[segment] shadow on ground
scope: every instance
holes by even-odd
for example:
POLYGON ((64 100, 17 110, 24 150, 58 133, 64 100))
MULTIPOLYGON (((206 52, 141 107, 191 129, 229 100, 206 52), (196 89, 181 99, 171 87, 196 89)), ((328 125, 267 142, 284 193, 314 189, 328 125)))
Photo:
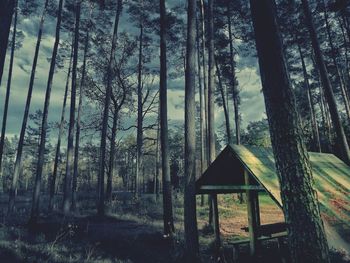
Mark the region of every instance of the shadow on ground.
POLYGON ((164 238, 160 231, 149 225, 136 222, 129 220, 123 220, 112 217, 100 217, 92 216, 84 217, 64 218, 59 215, 55 215, 44 218, 40 218, 35 226, 25 227, 10 227, 6 230, 7 240, 12 238, 12 244, 4 244, 0 243, 0 254, 1 262, 67 262, 67 258, 71 262, 148 262, 152 263, 161 262, 181 262, 177 251, 179 246, 164 238))

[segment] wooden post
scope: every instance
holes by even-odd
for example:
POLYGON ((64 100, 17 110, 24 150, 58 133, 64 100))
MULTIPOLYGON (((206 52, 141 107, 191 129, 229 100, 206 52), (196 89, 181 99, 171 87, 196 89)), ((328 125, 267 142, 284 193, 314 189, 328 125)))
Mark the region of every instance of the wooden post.
POLYGON ((255 216, 257 228, 258 227, 261 225, 260 214, 259 197, 259 192, 257 191, 253 191, 252 194, 252 196, 254 203, 255 216))
POLYGON ((210 227, 210 228, 214 228, 213 225, 213 203, 212 196, 214 195, 210 195, 208 196, 209 212, 209 218, 208 223, 210 227))
MULTIPOLYGON (((250 245, 250 254, 251 256, 255 256, 256 252, 257 242, 257 231, 256 208, 253 196, 254 195, 252 191, 247 189, 246 194, 247 202, 248 222, 249 231, 250 245)), ((245 169, 244 172, 245 184, 248 185, 250 184, 249 176, 249 172, 245 169)))
POLYGON ((220 256, 221 240, 220 235, 219 218, 218 209, 217 194, 212 194, 211 197, 212 203, 213 219, 215 238, 215 247, 217 255, 220 256))

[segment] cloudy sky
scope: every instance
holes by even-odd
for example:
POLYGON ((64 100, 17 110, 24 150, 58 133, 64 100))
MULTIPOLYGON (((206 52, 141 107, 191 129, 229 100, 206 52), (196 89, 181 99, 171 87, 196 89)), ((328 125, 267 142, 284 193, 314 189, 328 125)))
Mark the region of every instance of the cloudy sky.
MULTIPOLYGON (((19 133, 22 121, 30 74, 33 58, 39 21, 38 17, 32 16, 29 18, 20 18, 20 22, 18 26, 18 30, 23 32, 25 37, 22 48, 16 50, 15 55, 8 120, 7 132, 7 136, 12 136, 19 133)), ((261 87, 260 79, 257 72, 257 62, 255 58, 249 57, 238 57, 237 77, 240 85, 241 95, 241 111, 244 128, 251 121, 261 120, 265 115, 265 111, 261 87)), ((44 25, 44 32, 41 45, 30 111, 32 113, 39 109, 43 109, 45 92, 48 75, 49 64, 48 60, 51 56, 52 49, 54 42, 54 32, 56 21, 52 17, 48 16, 44 25)), ((183 121, 184 117, 184 77, 178 79, 169 81, 168 102, 169 107, 168 111, 170 123, 178 123, 183 121)), ((59 120, 62 106, 62 101, 66 78, 66 69, 58 70, 54 77, 50 106, 49 116, 49 120, 53 122, 59 120)), ((8 51, 3 78, 0 89, 0 113, 2 118, 7 79, 9 55, 8 51)), ((123 16, 120 22, 121 31, 136 32, 129 21, 124 8, 123 16)), ((223 113, 221 108, 216 107, 216 125, 218 128, 222 125, 224 118, 223 113)), ((68 37, 63 34, 62 38, 68 37)), ((232 105, 230 110, 232 113, 232 105)))

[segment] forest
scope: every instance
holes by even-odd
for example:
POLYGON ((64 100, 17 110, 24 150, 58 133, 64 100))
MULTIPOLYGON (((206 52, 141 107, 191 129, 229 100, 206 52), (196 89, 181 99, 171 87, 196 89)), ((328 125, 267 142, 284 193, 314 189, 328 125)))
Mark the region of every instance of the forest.
POLYGON ((223 262, 339 263, 350 262, 350 1, 341 0, 0 0, 0 112, 1 122, 0 157, 0 262, 116 262, 120 263, 143 262, 223 262))

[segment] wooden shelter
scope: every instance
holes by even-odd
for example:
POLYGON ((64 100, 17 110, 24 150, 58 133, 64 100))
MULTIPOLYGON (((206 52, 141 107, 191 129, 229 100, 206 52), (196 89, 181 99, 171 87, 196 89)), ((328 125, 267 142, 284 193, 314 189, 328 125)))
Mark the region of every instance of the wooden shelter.
MULTIPOLYGON (((284 222, 268 225, 260 225, 260 217, 258 191, 266 191, 278 206, 282 209, 282 204, 278 176, 276 172, 274 156, 271 148, 267 148, 236 145, 228 145, 219 155, 216 159, 196 182, 196 194, 211 194, 214 207, 214 224, 217 246, 220 242, 219 219, 216 194, 239 193, 245 192, 247 197, 248 223, 249 239, 251 255, 255 254, 258 241, 271 238, 280 238, 286 235, 286 227, 284 222)), ((310 152, 309 155, 315 184, 314 186, 317 193, 321 210, 323 220, 325 224, 327 236, 330 245, 337 249, 349 249, 347 242, 350 243, 350 167, 332 154, 310 152)), ((245 241, 237 242, 237 244, 246 242, 245 241)))

